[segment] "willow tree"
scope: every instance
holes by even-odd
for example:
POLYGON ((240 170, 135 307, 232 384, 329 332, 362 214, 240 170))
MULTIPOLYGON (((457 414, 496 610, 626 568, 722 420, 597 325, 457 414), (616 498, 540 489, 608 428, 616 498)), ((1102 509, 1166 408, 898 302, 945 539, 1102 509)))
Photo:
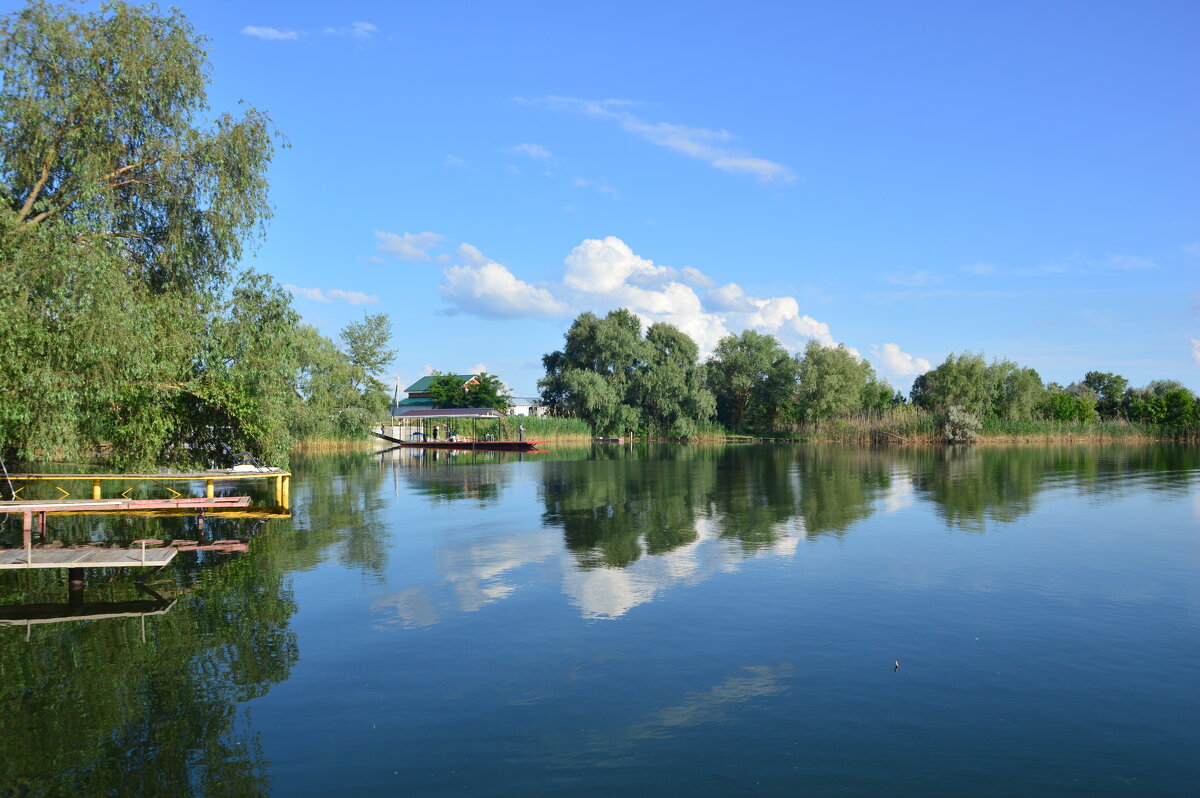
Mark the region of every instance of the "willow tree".
MULTIPOLYGON (((178 11, 106 2, 96 12, 35 1, 0 21, 0 395, 0 450, 23 457, 76 454, 106 442, 120 459, 143 462, 207 431, 264 454, 278 454, 283 443, 269 419, 254 417, 254 407, 291 393, 280 373, 293 353, 285 334, 214 346, 209 330, 234 325, 261 312, 250 306, 270 294, 276 326, 293 323, 274 288, 255 275, 233 280, 245 246, 259 236, 270 213, 266 175, 276 140, 267 116, 254 108, 210 118, 206 93, 210 70, 205 40, 178 11)), ((174 447, 177 456, 187 457, 188 447, 174 447)))

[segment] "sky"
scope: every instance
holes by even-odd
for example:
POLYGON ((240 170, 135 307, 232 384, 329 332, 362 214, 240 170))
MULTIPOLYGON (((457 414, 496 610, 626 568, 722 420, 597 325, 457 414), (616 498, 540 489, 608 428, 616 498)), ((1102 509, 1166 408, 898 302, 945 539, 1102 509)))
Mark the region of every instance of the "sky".
POLYGON ((389 313, 397 356, 388 371, 406 385, 430 370, 497 373, 518 395, 535 395, 543 355, 558 348, 577 313, 629 307, 645 320, 680 326, 708 354, 722 336, 749 328, 773 334, 793 352, 812 341, 846 344, 900 390, 952 352, 975 351, 1036 368, 1044 380, 1068 384, 1092 370, 1117 372, 1136 385, 1169 377, 1200 388, 1200 2, 916 2, 645 3, 477 2, 281 3, 172 0, 211 42, 213 112, 236 111, 240 100, 268 112, 288 143, 270 167, 275 217, 247 266, 269 273, 292 292, 302 317, 329 336, 366 313, 389 313))

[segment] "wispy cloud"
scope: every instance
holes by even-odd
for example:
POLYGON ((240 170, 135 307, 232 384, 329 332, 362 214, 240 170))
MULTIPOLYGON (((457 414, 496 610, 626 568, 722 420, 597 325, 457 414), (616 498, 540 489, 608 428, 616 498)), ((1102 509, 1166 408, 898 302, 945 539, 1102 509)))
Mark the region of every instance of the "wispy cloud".
MULTIPOLYGON (((241 29, 242 34, 270 41, 298 41, 306 38, 310 35, 310 31, 298 30, 288 28, 282 29, 273 27, 248 25, 241 29)), ((347 26, 331 27, 324 27, 320 32, 326 35, 363 39, 372 37, 378 30, 377 26, 369 22, 357 21, 347 26)))
POLYGON ((328 304, 335 302, 343 302, 354 306, 378 303, 378 297, 355 291, 349 291, 337 288, 324 290, 317 288, 305 288, 290 284, 285 284, 284 289, 297 296, 313 301, 328 304))
POLYGON ((1194 363, 1198 366, 1200 366, 1200 339, 1192 338, 1190 339, 1191 349, 1191 355, 1194 363))
POLYGON ((377 230, 375 234, 378 250, 401 260, 410 261, 428 261, 432 259, 429 250, 439 245, 446 237, 432 232, 424 232, 416 234, 406 233, 401 235, 385 231, 377 230))
POLYGON ((750 175, 765 183, 773 182, 792 183, 797 177, 787 165, 756 157, 728 146, 734 137, 729 131, 690 127, 668 123, 647 121, 624 109, 633 103, 621 100, 592 101, 566 97, 551 96, 531 99, 516 98, 518 102, 528 103, 581 114, 615 123, 621 129, 640 136, 654 144, 706 162, 720 170, 736 174, 750 175))
POLYGON ((969 274, 980 275, 992 274, 996 272, 996 266, 986 263, 976 263, 967 265, 962 267, 962 271, 969 274))
POLYGON ((249 25, 242 28, 241 32, 242 34, 270 41, 296 41, 307 35, 303 32, 290 29, 279 29, 271 27, 249 25))
POLYGON ((443 160, 443 165, 448 167, 459 168, 468 168, 467 162, 456 156, 448 154, 443 160))
POLYGON ((553 156, 547 149, 540 145, 535 143, 522 143, 505 149, 504 151, 510 153, 523 155, 535 159, 548 159, 553 156))
POLYGON ((334 27, 327 27, 323 29, 323 33, 329 35, 350 37, 357 38, 371 38, 378 30, 377 26, 369 22, 357 21, 348 26, 334 27))
POLYGON ((573 181, 574 187, 582 187, 591 188, 598 192, 609 196, 614 199, 621 199, 621 194, 619 190, 611 186, 604 180, 591 180, 580 177, 576 177, 573 181))
POLYGON ((893 284, 908 287, 923 287, 933 285, 939 283, 940 279, 932 272, 927 270, 921 270, 909 273, 895 273, 885 276, 885 280, 893 284))

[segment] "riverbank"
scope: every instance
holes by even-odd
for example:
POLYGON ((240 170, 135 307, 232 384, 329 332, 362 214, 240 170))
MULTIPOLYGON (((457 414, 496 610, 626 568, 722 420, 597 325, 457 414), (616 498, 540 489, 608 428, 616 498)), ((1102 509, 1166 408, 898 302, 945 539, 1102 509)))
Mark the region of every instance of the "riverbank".
MULTIPOLYGON (((943 427, 931 413, 912 413, 878 418, 853 418, 800 426, 759 435, 737 435, 716 430, 707 431, 697 439, 703 442, 758 442, 857 445, 943 445, 947 442, 943 427)), ((1122 421, 1088 423, 1029 420, 1019 422, 985 418, 981 423, 972 442, 976 445, 1004 445, 1062 443, 1148 443, 1195 439, 1195 435, 1179 435, 1159 427, 1122 421)))

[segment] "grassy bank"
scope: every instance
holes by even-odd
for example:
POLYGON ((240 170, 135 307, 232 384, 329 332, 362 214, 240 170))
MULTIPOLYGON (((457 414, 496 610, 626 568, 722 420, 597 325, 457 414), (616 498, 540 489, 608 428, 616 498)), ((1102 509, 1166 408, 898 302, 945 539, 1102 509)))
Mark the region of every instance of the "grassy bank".
MULTIPOLYGON (((945 442, 941 419, 936 415, 922 410, 905 409, 880 417, 854 417, 815 424, 803 424, 789 428, 752 434, 737 435, 715 428, 706 429, 699 438, 704 441, 740 441, 769 440, 814 443, 885 445, 939 445, 945 442)), ((1133 443, 1176 440, 1180 437, 1167 430, 1148 425, 1121 421, 1109 421, 1090 423, 1032 420, 1010 421, 992 418, 983 420, 975 440, 976 445, 1069 442, 1079 443, 1120 441, 1133 443)))

